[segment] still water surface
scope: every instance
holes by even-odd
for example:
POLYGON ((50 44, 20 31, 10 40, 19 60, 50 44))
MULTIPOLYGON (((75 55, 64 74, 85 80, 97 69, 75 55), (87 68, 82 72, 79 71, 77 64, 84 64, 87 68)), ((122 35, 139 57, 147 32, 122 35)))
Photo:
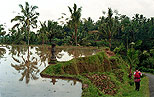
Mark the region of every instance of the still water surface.
MULTIPOLYGON (((25 46, 18 46, 0 45, 0 97, 81 97, 82 89, 82 85, 80 82, 73 80, 66 80, 50 78, 43 78, 40 76, 40 72, 48 66, 48 60, 50 59, 51 55, 51 47, 47 46, 33 46, 29 47, 25 46)), ((95 54, 97 51, 97 49, 78 48, 73 48, 59 47, 61 48, 56 48, 56 59, 59 61, 67 61, 77 57, 84 57, 86 56, 95 54)))

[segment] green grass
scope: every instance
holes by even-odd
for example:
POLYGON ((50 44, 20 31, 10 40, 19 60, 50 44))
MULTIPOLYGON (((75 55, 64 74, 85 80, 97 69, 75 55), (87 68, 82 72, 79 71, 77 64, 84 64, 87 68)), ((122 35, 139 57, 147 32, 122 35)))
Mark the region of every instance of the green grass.
MULTIPOLYGON (((124 90, 121 90, 121 96, 128 97, 150 97, 149 88, 149 81, 148 77, 144 77, 143 79, 142 77, 142 80, 140 84, 141 84, 140 89, 140 91, 136 91, 135 88, 135 84, 132 85, 134 86, 130 86, 126 84, 122 85, 122 86, 124 90)), ((117 97, 119 96, 118 94, 117 97)))
POLYGON ((131 80, 129 80, 128 75, 128 69, 129 67, 122 58, 116 56, 109 59, 108 59, 104 53, 105 52, 100 52, 95 55, 87 57, 74 59, 66 62, 59 62, 55 65, 51 65, 46 68, 41 74, 49 75, 51 76, 55 76, 71 77, 71 78, 80 80, 82 83, 83 84, 87 84, 88 86, 88 88, 84 88, 82 93, 82 97, 149 97, 149 81, 147 77, 143 77, 141 83, 140 91, 135 91, 135 85, 132 85, 131 87, 130 83, 133 83, 133 79, 131 80), (92 81, 86 77, 85 78, 85 74, 91 75, 96 74, 104 74, 110 77, 110 81, 113 81, 116 85, 117 94, 114 95, 114 96, 106 94, 105 94, 101 91, 94 85, 92 81), (109 71, 106 71, 107 70, 109 71))
MULTIPOLYGON (((83 77, 85 76, 79 75, 73 75, 65 74, 63 75, 59 74, 55 74, 53 75, 51 72, 50 74, 48 73, 49 75, 53 76, 59 76, 70 77, 81 80, 82 82, 82 84, 88 84, 88 88, 84 89, 83 88, 82 97, 150 97, 149 94, 150 96, 149 89, 149 81, 148 77, 146 77, 142 78, 140 89, 140 91, 136 91, 135 89, 135 85, 134 83, 131 87, 130 84, 127 82, 129 81, 127 81, 123 83, 120 82, 116 80, 116 78, 113 73, 107 72, 104 73, 96 73, 99 74, 107 74, 110 78, 111 76, 111 80, 114 81, 117 85, 118 92, 117 94, 113 96, 104 94, 100 91, 98 89, 95 85, 93 85, 91 81, 87 78, 83 77)), ((91 72, 90 74, 92 74, 91 72)))

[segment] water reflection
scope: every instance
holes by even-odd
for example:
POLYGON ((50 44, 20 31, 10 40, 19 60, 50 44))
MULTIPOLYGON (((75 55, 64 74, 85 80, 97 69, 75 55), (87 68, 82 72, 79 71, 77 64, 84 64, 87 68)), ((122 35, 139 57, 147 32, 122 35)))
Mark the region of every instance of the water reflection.
POLYGON ((40 47, 36 47, 36 52, 35 52, 40 58, 41 64, 40 65, 44 64, 45 68, 46 66, 46 61, 48 61, 51 56, 51 53, 48 46, 42 46, 40 47))
POLYGON ((52 82, 54 86, 56 82, 57 82, 55 78, 51 78, 51 82, 52 82))
POLYGON ((12 45, 14 46, 7 46, 7 49, 9 49, 9 55, 13 56, 14 55, 18 55, 16 56, 20 57, 20 55, 25 55, 28 49, 28 46, 23 46, 25 45, 20 46, 16 46, 12 45))
POLYGON ((0 58, 4 58, 3 57, 6 52, 7 51, 3 48, 0 48, 0 58))
MULTIPOLYGON (((79 83, 79 81, 72 79, 72 80, 65 78, 66 79, 62 78, 58 78, 60 79, 52 77, 50 82, 54 85, 57 84, 55 83, 59 81, 57 80, 64 80, 68 82, 68 83, 71 82, 71 86, 75 85, 73 86, 75 86, 78 81, 79 83)), ((44 76, 44 78, 45 78, 45 77, 44 76)))
MULTIPOLYGON (((71 58, 83 57, 91 55, 95 54, 97 54, 95 53, 99 51, 95 48, 87 48, 81 47, 83 48, 68 47, 56 47, 56 51, 55 53, 56 55, 56 59, 59 61, 67 61, 73 59, 71 58)), ((44 59, 48 59, 49 60, 51 56, 51 47, 49 46, 38 46, 40 47, 36 48, 37 52, 36 52, 40 57, 42 61, 42 62, 46 60, 44 59)))
MULTIPOLYGON (((51 56, 51 47, 49 46, 41 46, 37 47, 29 46, 31 47, 25 46, 7 46, 7 47, 9 50, 9 56, 10 54, 13 60, 11 63, 11 66, 21 74, 21 78, 20 76, 19 81, 23 81, 25 78, 25 82, 28 84, 30 81, 31 80, 37 80, 39 78, 39 74, 43 69, 40 70, 39 66, 40 68, 43 64, 43 67, 46 67, 51 56)), ((66 61, 70 60, 74 58, 87 56, 95 54, 97 51, 97 49, 88 49, 80 48, 82 49, 76 48, 65 48, 62 47, 58 48, 57 46, 56 51, 56 59, 59 61, 66 61)), ((2 55, 7 52, 6 51, 6 50, 0 47, 2 55)), ((56 80, 54 79, 52 79, 53 84, 55 84, 56 80)))
POLYGON ((31 56, 32 54, 33 53, 29 51, 30 48, 28 47, 28 53, 27 58, 24 58, 23 55, 21 57, 20 52, 17 52, 17 54, 18 58, 15 58, 12 54, 12 58, 17 64, 18 62, 18 65, 11 63, 11 66, 16 69, 20 74, 21 71, 21 75, 22 75, 20 79, 19 80, 19 81, 23 81, 24 77, 26 81, 26 83, 29 83, 31 77, 32 80, 36 80, 39 78, 36 76, 39 71, 40 71, 37 66, 38 61, 39 62, 36 57, 31 56), (32 57, 31 59, 30 61, 30 57, 32 57), (21 59, 18 59, 19 58, 21 59))
MULTIPOLYGON (((66 80, 50 78, 42 78, 39 73, 43 70, 48 66, 48 60, 50 59, 51 55, 51 47, 49 46, 29 46, 31 47, 25 46, 14 46, 7 45, 3 46, 0 46, 0 94, 3 97, 80 97, 82 92, 82 83, 79 82, 74 80, 66 80), (3 57, 5 58, 1 58, 1 57, 3 57)), ((58 47, 56 49, 56 57, 58 61, 67 61, 72 59, 72 58, 88 56, 96 53, 97 49, 86 48, 58 47)))

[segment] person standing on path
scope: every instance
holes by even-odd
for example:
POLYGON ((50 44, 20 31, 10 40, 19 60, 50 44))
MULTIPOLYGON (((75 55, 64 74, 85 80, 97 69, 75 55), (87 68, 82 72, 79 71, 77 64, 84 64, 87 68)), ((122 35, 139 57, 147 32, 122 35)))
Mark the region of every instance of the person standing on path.
POLYGON ((134 75, 135 87, 136 87, 135 90, 139 91, 140 87, 140 83, 142 74, 140 71, 138 71, 137 67, 134 73, 134 75))

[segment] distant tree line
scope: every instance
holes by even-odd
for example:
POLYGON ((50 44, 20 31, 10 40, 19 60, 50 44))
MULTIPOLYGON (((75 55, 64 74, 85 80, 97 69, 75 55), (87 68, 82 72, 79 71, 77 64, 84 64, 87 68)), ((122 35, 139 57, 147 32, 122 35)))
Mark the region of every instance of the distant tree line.
POLYGON ((72 14, 68 17, 64 12, 61 18, 58 19, 62 21, 59 24, 58 21, 48 20, 43 22, 39 22, 38 20, 39 13, 34 10, 38 8, 37 6, 30 6, 27 1, 24 8, 24 6, 20 4, 19 6, 21 10, 20 14, 14 17, 11 21, 12 22, 16 21, 16 23, 11 29, 10 27, 9 31, 7 35, 6 32, 4 28, 4 25, 0 25, 0 43, 3 44, 34 44, 38 45, 43 44, 50 44, 54 42, 55 43, 60 46, 66 45, 85 46, 105 46, 124 56, 129 56, 130 61, 133 66, 134 63, 131 62, 135 62, 130 58, 134 59, 131 54, 134 51, 134 53, 138 53, 136 56, 139 58, 139 63, 136 59, 135 64, 142 64, 143 65, 139 67, 154 68, 154 49, 154 17, 148 18, 145 17, 141 14, 136 14, 131 18, 125 15, 123 15, 119 14, 117 10, 113 11, 110 7, 107 12, 103 12, 102 16, 95 22, 90 17, 86 19, 81 19, 82 6, 78 8, 76 4, 74 4, 73 8, 69 7, 68 6, 68 11, 72 14), (38 24, 39 23, 40 23, 40 28, 35 32, 31 29, 37 28, 38 24), (133 47, 131 43, 134 43, 134 47, 133 47), (140 50, 137 52, 135 52, 136 50, 140 50))

